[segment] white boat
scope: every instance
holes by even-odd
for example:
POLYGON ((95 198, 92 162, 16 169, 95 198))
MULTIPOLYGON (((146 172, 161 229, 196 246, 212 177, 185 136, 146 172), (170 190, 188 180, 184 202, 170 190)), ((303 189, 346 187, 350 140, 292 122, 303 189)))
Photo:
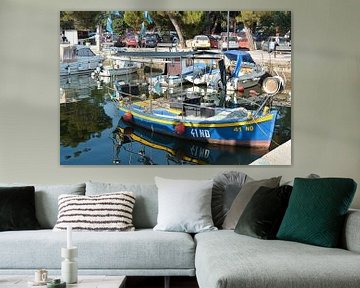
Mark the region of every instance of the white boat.
POLYGON ((148 82, 150 86, 155 86, 160 85, 160 87, 162 87, 173 88, 178 86, 185 81, 184 77, 183 77, 176 75, 165 75, 161 74, 163 75, 159 75, 152 77, 148 78, 148 82))
MULTIPOLYGON (((229 50, 224 52, 226 72, 228 75, 226 82, 227 91, 241 91, 244 89, 253 87, 257 85, 261 79, 262 79, 266 76, 266 72, 261 65, 256 64, 249 53, 244 51, 236 50, 229 50)), ((211 87, 215 89, 223 89, 223 84, 221 80, 221 76, 220 69, 218 73, 214 73, 208 77, 209 80, 207 84, 211 87)))
MULTIPOLYGON (((164 74, 155 76, 148 79, 148 83, 151 85, 156 85, 159 81, 161 87, 174 87, 178 86, 186 81, 193 83, 194 80, 196 85, 201 84, 207 84, 203 81, 208 78, 201 77, 204 76, 208 68, 206 64, 202 63, 198 63, 186 65, 186 59, 182 59, 182 67, 178 62, 178 68, 176 73, 170 74, 164 74)), ((171 65, 175 65, 172 62, 171 65)))
POLYGON ((216 76, 215 75, 220 73, 220 70, 218 69, 212 69, 208 67, 204 68, 206 69, 202 69, 196 73, 196 72, 192 74, 185 76, 185 79, 189 82, 194 84, 195 85, 207 85, 212 77, 216 76))
POLYGON ((103 56, 97 55, 87 46, 79 45, 68 45, 60 44, 60 76, 64 76, 76 74, 87 73, 94 71, 98 67, 100 66, 104 59, 103 56))
POLYGON ((115 76, 126 75, 134 73, 140 68, 139 64, 134 62, 121 60, 115 60, 113 65, 109 66, 105 66, 97 67, 94 72, 96 76, 105 77, 111 77, 115 76))

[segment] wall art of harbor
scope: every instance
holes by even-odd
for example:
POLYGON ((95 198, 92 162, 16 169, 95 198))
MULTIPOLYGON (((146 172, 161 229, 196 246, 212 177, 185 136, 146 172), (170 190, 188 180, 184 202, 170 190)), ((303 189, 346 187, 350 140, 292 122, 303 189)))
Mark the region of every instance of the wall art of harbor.
POLYGON ((291 12, 285 11, 60 11, 60 56, 59 71, 60 93, 60 165, 66 165, 291 165, 292 58, 291 35, 291 12))

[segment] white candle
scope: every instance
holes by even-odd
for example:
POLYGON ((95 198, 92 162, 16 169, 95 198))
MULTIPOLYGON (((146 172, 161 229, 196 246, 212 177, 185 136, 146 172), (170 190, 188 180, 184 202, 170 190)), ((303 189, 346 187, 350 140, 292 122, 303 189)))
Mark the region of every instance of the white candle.
POLYGON ((68 249, 72 248, 72 226, 68 225, 70 226, 67 226, 67 247, 68 249))

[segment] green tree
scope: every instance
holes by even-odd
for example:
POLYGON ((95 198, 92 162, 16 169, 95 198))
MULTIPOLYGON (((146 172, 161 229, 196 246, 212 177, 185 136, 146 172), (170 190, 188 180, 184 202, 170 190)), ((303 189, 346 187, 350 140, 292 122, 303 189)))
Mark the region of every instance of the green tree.
POLYGON ((226 17, 225 13, 222 12, 224 11, 209 11, 206 13, 206 17, 204 23, 205 27, 207 27, 207 30, 206 30, 208 34, 218 34, 218 33, 222 32, 222 24, 223 22, 226 23, 226 17))
POLYGON ((62 30, 76 29, 75 28, 74 20, 70 13, 66 11, 60 11, 60 26, 62 30))
POLYGON ((60 14, 60 25, 62 29, 66 29, 87 30, 94 30, 103 16, 104 16, 104 12, 98 11, 61 11, 60 14))
POLYGON ((277 29, 280 34, 284 34, 291 29, 291 11, 274 11, 273 16, 273 20, 275 25, 275 29, 277 29))
POLYGON ((259 20, 258 26, 259 26, 263 29, 266 34, 271 35, 275 35, 275 33, 285 34, 286 32, 290 30, 291 26, 291 11, 268 11, 263 14, 259 20))
POLYGON ((123 17, 115 17, 111 20, 113 20, 113 29, 114 33, 116 33, 120 35, 124 34, 125 30, 130 27, 128 26, 123 17))
POLYGON ((204 29, 205 26, 203 22, 205 13, 202 11, 157 11, 152 13, 154 14, 154 18, 156 22, 161 18, 161 24, 162 28, 175 29, 178 36, 181 47, 185 47, 185 38, 191 38, 195 35, 201 33, 204 29))
POLYGON ((182 12, 172 11, 166 11, 165 13, 168 17, 172 24, 179 38, 180 45, 181 47, 185 47, 185 41, 182 30, 181 23, 179 20, 181 19, 180 14, 182 12))
POLYGON ((140 30, 140 28, 143 21, 144 23, 144 18, 143 11, 126 11, 124 14, 124 22, 128 25, 126 26, 130 27, 136 31, 140 30))
POLYGON ((188 38, 192 38, 196 35, 199 34, 203 34, 207 32, 208 30, 207 20, 209 19, 205 16, 207 16, 207 12, 201 11, 184 11, 182 17, 181 21, 183 22, 184 31, 184 35, 188 38))
POLYGON ((236 20, 243 23, 245 27, 249 28, 252 32, 254 32, 260 20, 267 12, 261 11, 241 11, 239 15, 236 18, 236 20))

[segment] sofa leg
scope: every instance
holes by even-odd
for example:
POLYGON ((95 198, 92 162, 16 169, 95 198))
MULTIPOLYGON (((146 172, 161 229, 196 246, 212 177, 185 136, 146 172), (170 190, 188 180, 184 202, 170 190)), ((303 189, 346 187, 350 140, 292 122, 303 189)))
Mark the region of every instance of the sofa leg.
POLYGON ((170 276, 164 276, 164 288, 170 288, 170 276))

